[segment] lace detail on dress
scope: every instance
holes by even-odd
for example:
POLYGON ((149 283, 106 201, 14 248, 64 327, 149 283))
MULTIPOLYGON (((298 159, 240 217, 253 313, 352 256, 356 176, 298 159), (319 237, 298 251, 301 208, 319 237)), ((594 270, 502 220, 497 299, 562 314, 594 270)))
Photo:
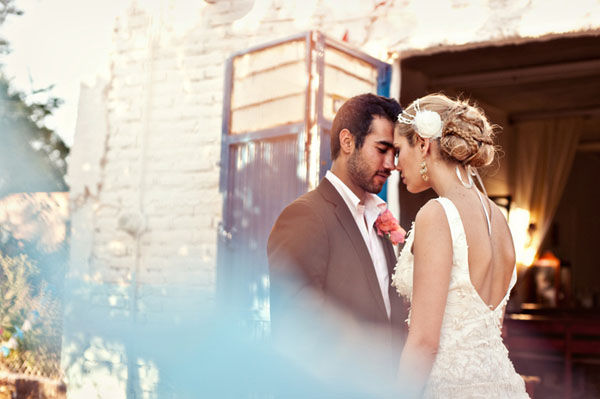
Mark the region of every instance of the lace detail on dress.
POLYGON ((395 287, 397 291, 400 295, 406 297, 410 302, 412 299, 412 282, 413 274, 412 263, 414 259, 412 252, 412 247, 414 239, 414 222, 413 222, 405 240, 405 242, 401 252, 397 263, 394 268, 394 272, 391 279, 392 280, 391 284, 395 287))
MULTIPOLYGON (((508 291, 498 306, 492 309, 483 301, 470 281, 468 262, 468 249, 465 232, 458 211, 452 202, 445 197, 436 199, 444 207, 450 228, 453 244, 453 262, 446 307, 443 319, 438 353, 425 389, 424 398, 488 398, 517 399, 528 398, 523 380, 515 371, 501 336, 502 314, 512 288, 517 280, 515 268, 508 291)), ((400 295, 412 301, 412 294, 414 258, 412 251, 415 227, 414 222, 394 270, 392 284, 400 295)))

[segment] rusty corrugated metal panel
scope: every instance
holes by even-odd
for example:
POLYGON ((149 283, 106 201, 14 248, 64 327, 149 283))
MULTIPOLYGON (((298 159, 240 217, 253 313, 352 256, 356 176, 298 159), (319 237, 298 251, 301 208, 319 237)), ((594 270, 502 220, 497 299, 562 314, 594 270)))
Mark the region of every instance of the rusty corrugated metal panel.
POLYGON ((236 298, 243 308, 239 310, 248 315, 258 328, 269 320, 269 304, 268 265, 266 253, 266 244, 271 229, 277 217, 284 207, 306 191, 306 181, 298 175, 298 135, 293 135, 270 140, 246 143, 231 148, 232 169, 236 171, 233 175, 229 202, 231 213, 231 239, 228 276, 233 287, 237 287, 236 298))

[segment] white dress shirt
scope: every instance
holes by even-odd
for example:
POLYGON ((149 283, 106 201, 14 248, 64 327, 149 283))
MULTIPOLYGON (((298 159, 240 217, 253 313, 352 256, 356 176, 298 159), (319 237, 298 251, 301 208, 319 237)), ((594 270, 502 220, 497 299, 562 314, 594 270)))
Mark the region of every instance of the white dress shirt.
POLYGON ((381 198, 374 194, 366 192, 364 204, 360 204, 360 199, 334 174, 328 170, 325 176, 333 185, 344 200, 353 217, 369 251, 370 256, 373 262, 388 317, 389 319, 391 310, 388 287, 390 283, 386 257, 383 246, 377 234, 374 224, 379 214, 385 210, 387 205, 381 198))

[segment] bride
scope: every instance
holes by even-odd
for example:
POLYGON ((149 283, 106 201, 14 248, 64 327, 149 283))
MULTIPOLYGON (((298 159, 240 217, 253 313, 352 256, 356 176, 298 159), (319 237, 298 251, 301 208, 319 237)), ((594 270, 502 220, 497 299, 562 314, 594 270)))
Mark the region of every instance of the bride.
POLYGON ((450 99, 442 94, 431 94, 415 101, 400 115, 393 143, 398 153, 397 168, 409 192, 416 193, 432 188, 439 197, 426 203, 418 213, 399 258, 392 281, 399 294, 410 300, 409 332, 400 362, 399 376, 417 390, 412 394, 430 398, 528 398, 523 380, 515 371, 501 337, 502 320, 509 293, 516 281, 515 254, 512 238, 504 216, 487 196, 476 169, 490 164, 494 160, 493 129, 481 110, 463 101, 450 99), (474 184, 475 177, 484 193, 474 184))

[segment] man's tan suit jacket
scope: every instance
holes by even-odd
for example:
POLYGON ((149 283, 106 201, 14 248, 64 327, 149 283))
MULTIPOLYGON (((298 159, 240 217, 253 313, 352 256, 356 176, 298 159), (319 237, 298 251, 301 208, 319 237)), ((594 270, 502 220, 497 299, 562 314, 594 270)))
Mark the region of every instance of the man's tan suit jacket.
MULTIPOLYGON (((392 315, 388 318, 376 273, 368 249, 352 215, 342 197, 327 179, 323 179, 316 189, 303 195, 285 208, 277 220, 270 235, 267 248, 270 274, 272 335, 276 341, 289 343, 298 340, 294 345, 304 346, 302 350, 311 361, 324 361, 334 369, 338 367, 380 368, 393 377, 397 368, 405 334, 406 307, 393 288, 388 288, 392 315), (367 359, 371 356, 376 365, 369 365, 367 359)), ((387 239, 381 237, 391 279, 396 259, 392 245, 387 239)))

